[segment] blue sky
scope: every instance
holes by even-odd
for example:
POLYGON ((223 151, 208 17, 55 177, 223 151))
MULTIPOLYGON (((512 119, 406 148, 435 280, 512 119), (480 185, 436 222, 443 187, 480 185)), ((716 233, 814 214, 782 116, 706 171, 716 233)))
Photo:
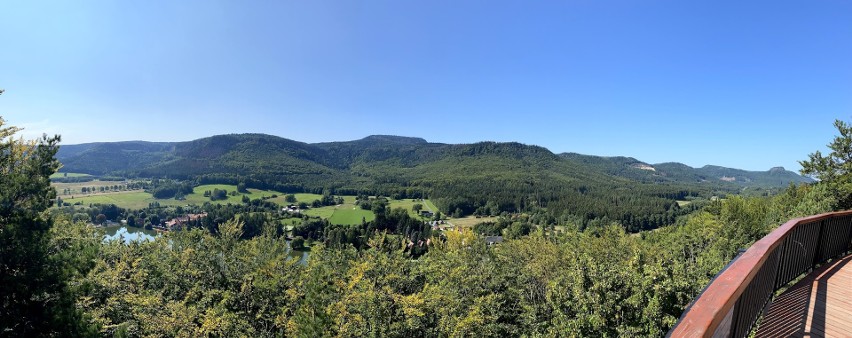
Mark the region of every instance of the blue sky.
POLYGON ((509 1, 204 1, 6 1, 0 14, 0 87, 7 90, 0 98, 0 114, 11 124, 25 127, 27 135, 62 134, 64 144, 127 140, 182 141, 223 133, 261 132, 307 142, 350 140, 373 134, 416 136, 435 142, 515 141, 544 146, 553 151, 632 156, 650 163, 677 161, 693 166, 712 164, 762 171, 780 165, 795 170, 808 153, 824 148, 834 134, 833 119, 852 120, 852 1, 509 1))

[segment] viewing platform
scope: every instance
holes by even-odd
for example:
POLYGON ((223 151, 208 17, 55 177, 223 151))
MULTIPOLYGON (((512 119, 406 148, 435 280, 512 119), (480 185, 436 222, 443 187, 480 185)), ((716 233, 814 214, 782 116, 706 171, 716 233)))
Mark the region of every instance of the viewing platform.
POLYGON ((678 322, 669 332, 668 337, 747 337, 757 325, 756 337, 852 337, 852 251, 852 210, 824 214, 791 220, 756 242, 715 276, 704 290, 684 312, 678 322), (779 296, 775 297, 776 292, 786 288, 779 296))
POLYGON ((824 265, 811 273, 805 278, 772 301, 760 323, 756 337, 852 337, 852 263, 852 255, 824 265))

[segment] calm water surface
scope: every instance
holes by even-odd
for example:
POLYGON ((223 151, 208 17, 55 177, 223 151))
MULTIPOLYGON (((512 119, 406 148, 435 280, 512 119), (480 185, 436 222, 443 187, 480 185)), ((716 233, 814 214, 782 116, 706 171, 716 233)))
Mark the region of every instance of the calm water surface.
MULTIPOLYGON (((126 244, 134 241, 154 241, 159 235, 156 231, 133 227, 121 226, 104 227, 105 231, 104 241, 110 241, 121 238, 126 244)), ((310 253, 307 251, 299 251, 290 249, 290 241, 287 241, 288 247, 288 259, 298 259, 300 264, 306 265, 310 253)))
POLYGON ((154 231, 141 228, 122 226, 113 226, 109 227, 105 227, 105 232, 104 241, 109 241, 116 240, 122 237, 125 243, 129 243, 133 241, 138 241, 153 240, 159 235, 154 231))
POLYGON ((288 251, 288 259, 297 259, 299 260, 299 264, 303 265, 307 265, 307 261, 310 254, 310 252, 306 251, 302 251, 292 250, 290 246, 290 241, 287 241, 288 251))

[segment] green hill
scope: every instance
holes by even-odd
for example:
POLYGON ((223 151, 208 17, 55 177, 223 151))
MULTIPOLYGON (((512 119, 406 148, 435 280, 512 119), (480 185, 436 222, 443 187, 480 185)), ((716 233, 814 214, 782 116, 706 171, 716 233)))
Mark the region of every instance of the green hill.
POLYGON ((560 154, 564 159, 580 163, 596 170, 613 175, 644 182, 671 183, 678 183, 691 185, 725 187, 746 187, 775 188, 784 187, 792 183, 810 183, 815 181, 780 167, 774 167, 767 171, 749 171, 718 166, 708 165, 698 168, 694 168, 681 163, 670 162, 657 164, 648 164, 631 157, 603 157, 577 154, 573 153, 560 154))
POLYGON ((62 171, 106 175, 194 180, 199 184, 246 182, 249 187, 287 192, 321 192, 329 188, 336 193, 352 195, 363 193, 405 198, 430 197, 444 213, 461 215, 544 210, 555 219, 574 218, 583 223, 596 218, 616 220, 635 230, 671 223, 676 216, 689 211, 680 209, 675 200, 739 191, 744 187, 772 188, 809 180, 778 167, 766 172, 753 172, 713 166, 694 168, 676 163, 650 165, 630 157, 601 157, 569 153, 557 155, 542 147, 517 143, 480 142, 471 144, 452 144, 430 143, 420 138, 379 135, 352 141, 310 144, 263 134, 232 134, 174 143, 124 142, 62 146, 56 157, 64 164, 62 171))
POLYGON ((142 141, 93 143, 76 145, 60 146, 61 155, 56 154, 63 164, 62 172, 79 172, 98 176, 105 175, 126 175, 134 171, 134 168, 153 166, 171 160, 174 154, 174 143, 148 142, 142 141))

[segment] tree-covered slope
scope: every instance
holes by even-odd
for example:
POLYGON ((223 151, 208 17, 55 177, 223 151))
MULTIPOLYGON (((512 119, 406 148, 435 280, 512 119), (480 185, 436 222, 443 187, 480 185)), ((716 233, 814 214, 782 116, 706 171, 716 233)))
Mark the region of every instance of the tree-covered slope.
POLYGON ((95 175, 127 175, 141 168, 145 168, 167 162, 174 159, 174 147, 178 143, 133 141, 115 142, 92 143, 76 145, 62 145, 56 157, 64 164, 61 171, 85 173, 95 175))
POLYGON ((134 177, 150 177, 188 179, 216 182, 227 182, 245 180, 259 184, 273 185, 279 189, 320 189, 324 186, 343 186, 359 180, 351 178, 347 172, 333 167, 335 161, 322 149, 312 145, 279 137, 260 134, 232 134, 215 136, 187 142, 163 143, 141 142, 127 142, 105 143, 65 146, 61 147, 57 157, 63 164, 64 172, 78 172, 99 175, 120 175, 134 177))
POLYGON ((444 144, 430 143, 421 138, 417 138, 383 135, 372 135, 359 140, 340 142, 329 142, 313 144, 318 148, 324 150, 330 157, 333 165, 340 168, 350 168, 356 164, 370 164, 387 161, 403 167, 410 167, 425 161, 439 159, 448 146, 444 144))
POLYGON ((630 157, 602 157, 574 154, 554 154, 546 148, 518 143, 481 142, 470 144, 451 144, 431 143, 419 138, 379 135, 352 141, 310 144, 263 134, 216 135, 188 142, 167 143, 123 142, 68 146, 61 148, 58 157, 65 165, 63 171, 102 175, 106 174, 183 179, 206 183, 230 183, 243 182, 252 187, 273 189, 290 192, 306 191, 319 192, 328 189, 340 194, 362 193, 407 198, 430 197, 443 212, 457 215, 481 214, 486 215, 544 209, 555 219, 573 217, 583 222, 598 218, 617 220, 633 231, 672 223, 676 216, 685 213, 675 201, 690 197, 735 192, 746 186, 777 187, 806 180, 780 168, 763 173, 709 166, 697 169, 675 163, 650 165, 630 157))
POLYGON ((327 165, 333 162, 324 151, 312 145, 283 138, 259 134, 244 134, 240 135, 220 135, 192 141, 175 144, 172 159, 138 170, 139 175, 145 177, 174 177, 184 179, 190 179, 203 176, 234 176, 261 178, 270 181, 294 183, 324 181, 329 183, 346 181, 346 173, 327 165))
POLYGON ((699 168, 694 168, 681 163, 671 162, 655 164, 649 164, 630 157, 604 157, 578 154, 574 153, 563 153, 562 157, 567 160, 583 164, 600 171, 613 175, 632 179, 644 182, 663 182, 680 183, 693 185, 698 184, 707 186, 738 187, 753 187, 770 188, 784 187, 792 183, 811 183, 815 181, 786 170, 782 167, 774 167, 767 171, 749 171, 710 165, 699 168))

